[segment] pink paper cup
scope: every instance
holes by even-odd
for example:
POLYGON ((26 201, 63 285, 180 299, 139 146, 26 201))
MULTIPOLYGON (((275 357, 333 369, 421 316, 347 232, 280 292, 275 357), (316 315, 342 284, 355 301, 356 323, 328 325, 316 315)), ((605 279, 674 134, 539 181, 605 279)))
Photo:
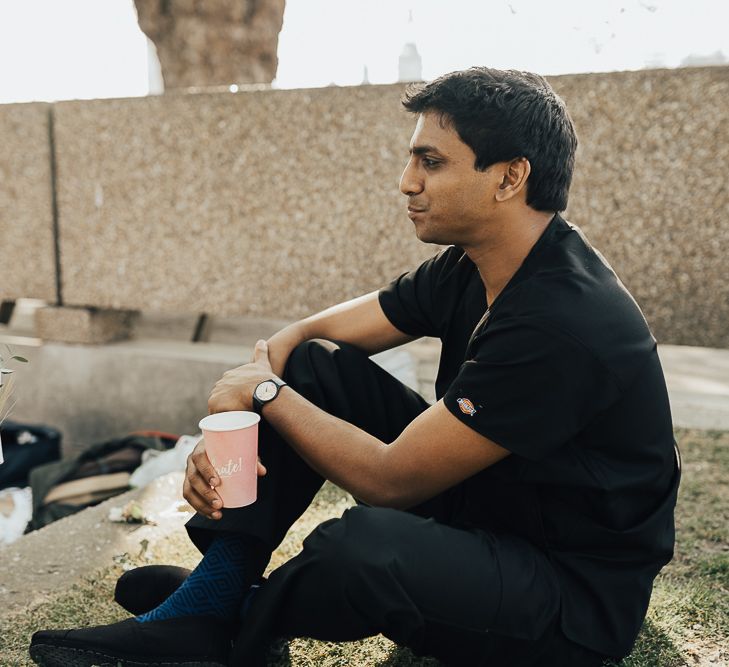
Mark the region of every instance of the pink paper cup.
POLYGON ((215 469, 220 482, 216 489, 226 508, 235 508, 249 505, 257 500, 257 472, 258 426, 261 417, 256 413, 244 411, 228 411, 207 416, 200 421, 199 425, 204 437, 207 456, 215 469))

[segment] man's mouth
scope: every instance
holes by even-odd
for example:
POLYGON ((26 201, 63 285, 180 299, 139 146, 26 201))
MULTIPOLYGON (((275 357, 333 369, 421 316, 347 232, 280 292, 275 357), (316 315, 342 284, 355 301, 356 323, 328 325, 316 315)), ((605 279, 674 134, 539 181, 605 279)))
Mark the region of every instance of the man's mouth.
POLYGON ((409 207, 408 208, 407 214, 410 219, 414 222, 421 217, 425 213, 425 209, 420 209, 409 207))

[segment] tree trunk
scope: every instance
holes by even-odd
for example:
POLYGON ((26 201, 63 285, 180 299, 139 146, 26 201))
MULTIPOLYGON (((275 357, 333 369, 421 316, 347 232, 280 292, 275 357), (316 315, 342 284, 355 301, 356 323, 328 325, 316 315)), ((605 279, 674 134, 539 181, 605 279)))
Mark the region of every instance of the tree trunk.
POLYGON ((156 45, 166 89, 196 86, 228 85, 247 83, 270 83, 275 77, 278 64, 277 52, 278 36, 282 26, 285 0, 135 0, 140 28, 156 45))

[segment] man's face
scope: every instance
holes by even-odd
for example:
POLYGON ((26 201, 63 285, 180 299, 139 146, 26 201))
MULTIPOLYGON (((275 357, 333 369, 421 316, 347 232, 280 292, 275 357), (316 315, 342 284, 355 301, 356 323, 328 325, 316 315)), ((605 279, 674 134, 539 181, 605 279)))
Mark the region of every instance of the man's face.
POLYGON ((427 112, 420 115, 410 145, 410 157, 400 180, 400 191, 408 197, 408 214, 415 227, 416 234, 421 241, 445 245, 452 244, 468 247, 478 242, 487 231, 487 224, 494 212, 494 191, 498 188, 501 178, 494 165, 483 172, 475 171, 475 153, 459 137, 456 131, 447 123, 441 124, 441 117, 436 113, 427 112))

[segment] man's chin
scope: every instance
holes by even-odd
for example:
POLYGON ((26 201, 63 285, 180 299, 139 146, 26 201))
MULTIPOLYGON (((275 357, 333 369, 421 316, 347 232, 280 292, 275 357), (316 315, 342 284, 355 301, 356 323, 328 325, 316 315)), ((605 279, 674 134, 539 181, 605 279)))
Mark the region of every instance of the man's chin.
POLYGON ((450 245, 451 242, 443 239, 443 235, 438 233, 436 230, 430 229, 424 226, 415 225, 415 234, 419 241, 429 244, 446 245, 450 245))

